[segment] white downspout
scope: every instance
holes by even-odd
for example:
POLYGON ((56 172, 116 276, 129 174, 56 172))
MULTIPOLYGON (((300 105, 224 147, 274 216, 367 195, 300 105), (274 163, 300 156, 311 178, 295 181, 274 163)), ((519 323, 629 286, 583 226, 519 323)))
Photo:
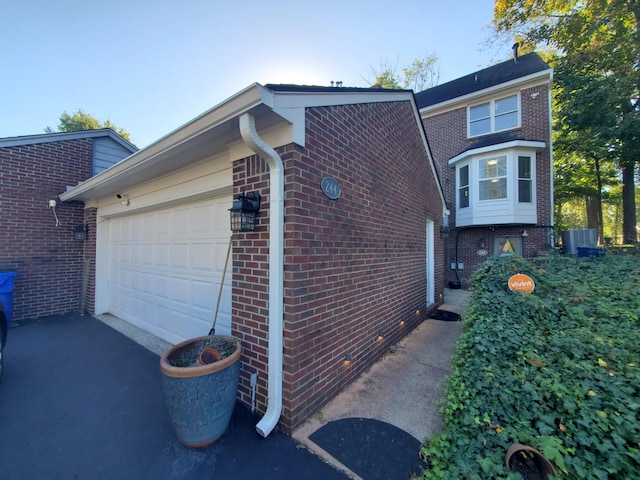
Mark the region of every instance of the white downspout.
POLYGON ((268 396, 266 413, 256 426, 256 430, 262 437, 266 438, 276 426, 281 415, 282 409, 283 357, 283 287, 284 245, 284 170, 282 160, 275 150, 264 141, 257 133, 253 115, 245 113, 240 116, 239 121, 241 135, 246 145, 257 154, 266 160, 269 166, 270 180, 270 196, 269 200, 270 212, 269 235, 269 308, 268 341, 268 396))

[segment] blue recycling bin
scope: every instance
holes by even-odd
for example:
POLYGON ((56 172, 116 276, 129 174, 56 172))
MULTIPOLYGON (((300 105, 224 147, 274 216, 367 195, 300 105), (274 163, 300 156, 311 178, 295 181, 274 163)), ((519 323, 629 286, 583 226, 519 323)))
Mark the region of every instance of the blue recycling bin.
POLYGON ((592 258, 601 257, 605 255, 607 249, 600 247, 589 247, 583 246, 585 247, 577 247, 578 258, 592 258))
POLYGON ((0 272, 0 305, 3 307, 7 322, 9 324, 12 316, 13 296, 14 281, 16 276, 16 272, 8 271, 0 272))

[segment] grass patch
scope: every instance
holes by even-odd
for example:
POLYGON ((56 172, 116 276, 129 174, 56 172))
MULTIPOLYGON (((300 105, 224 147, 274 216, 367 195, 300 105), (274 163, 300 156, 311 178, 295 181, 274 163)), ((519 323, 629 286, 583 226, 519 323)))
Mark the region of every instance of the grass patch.
POLYGON ((640 255, 607 255, 602 259, 582 259, 557 256, 544 260, 497 257, 490 258, 474 275, 472 301, 463 319, 464 331, 457 343, 453 372, 448 378, 445 390, 445 428, 425 445, 422 452, 430 467, 423 472, 423 479, 521 479, 521 475, 507 471, 503 457, 511 444, 518 442, 537 447, 555 466, 559 478, 576 479, 640 478, 640 255), (535 279, 536 287, 532 294, 513 293, 507 287, 507 278, 516 273, 525 273, 535 279))

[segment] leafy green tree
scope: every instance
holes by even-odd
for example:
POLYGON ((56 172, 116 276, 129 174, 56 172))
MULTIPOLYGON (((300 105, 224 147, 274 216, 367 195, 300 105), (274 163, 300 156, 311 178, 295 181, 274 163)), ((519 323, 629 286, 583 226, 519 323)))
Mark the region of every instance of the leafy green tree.
MULTIPOLYGON (((119 128, 108 119, 102 123, 90 114, 86 113, 81 109, 79 109, 71 115, 64 110, 63 114, 59 117, 58 132, 67 132, 87 130, 106 128, 112 129, 125 139, 130 142, 130 135, 126 130, 119 128)), ((50 127, 46 127, 45 132, 52 133, 55 131, 50 127)))
POLYGON ((556 86, 554 90, 554 123, 554 149, 556 153, 555 171, 556 175, 556 202, 561 202, 576 196, 584 197, 587 216, 587 228, 596 228, 600 244, 604 241, 603 199, 609 189, 619 182, 618 173, 616 168, 614 144, 616 136, 617 117, 607 83, 611 79, 590 72, 568 67, 560 62, 556 71, 556 86), (594 109, 592 105, 599 105, 603 108, 594 109))
POLYGON ((387 60, 383 61, 379 69, 370 69, 375 80, 367 82, 374 88, 397 89, 412 89, 418 92, 437 85, 439 78, 439 69, 437 65, 438 60, 436 54, 428 54, 423 58, 416 58, 409 66, 402 68, 399 73, 397 65, 393 65, 387 60))
POLYGON ((635 192, 634 177, 639 159, 637 146, 640 139, 640 69, 640 0, 496 0, 494 11, 494 26, 497 34, 519 35, 525 45, 536 45, 553 51, 551 63, 557 73, 554 78, 557 106, 562 110, 563 126, 569 131, 578 132, 574 146, 579 147, 588 140, 592 140, 579 153, 585 156, 585 149, 593 150, 597 142, 597 152, 591 152, 591 159, 607 160, 613 157, 621 171, 623 187, 623 243, 637 243, 635 192), (569 114, 571 108, 577 109, 576 115, 569 114), (578 109, 578 103, 584 106, 578 109))

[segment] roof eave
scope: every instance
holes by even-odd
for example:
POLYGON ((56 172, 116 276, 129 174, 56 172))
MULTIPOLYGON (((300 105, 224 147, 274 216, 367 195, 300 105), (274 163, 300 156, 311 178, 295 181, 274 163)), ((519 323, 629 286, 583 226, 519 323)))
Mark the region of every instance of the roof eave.
POLYGON ((67 141, 79 139, 109 137, 133 153, 140 149, 109 128, 101 128, 103 129, 83 130, 68 132, 59 132, 1 138, 0 147, 10 147, 62 141, 67 141))
POLYGON ((469 157, 511 148, 526 148, 541 151, 546 147, 546 143, 541 141, 527 140, 518 139, 516 140, 512 140, 505 142, 467 150, 452 158, 447 162, 451 166, 469 157))
POLYGON ((86 201, 91 197, 90 193, 100 187, 113 183, 137 170, 143 169, 149 166, 161 156, 166 154, 204 133, 215 128, 262 103, 269 92, 259 84, 254 83, 226 100, 144 148, 106 170, 75 187, 59 195, 62 201, 82 200, 86 201))
POLYGON ((433 114, 434 111, 437 111, 450 109, 457 104, 463 104, 475 98, 480 97, 504 90, 507 90, 520 85, 524 85, 528 83, 533 83, 538 80, 546 79, 550 83, 552 79, 553 69, 549 69, 543 70, 502 83, 497 84, 490 87, 479 90, 441 102, 421 108, 419 112, 423 115, 433 114))

